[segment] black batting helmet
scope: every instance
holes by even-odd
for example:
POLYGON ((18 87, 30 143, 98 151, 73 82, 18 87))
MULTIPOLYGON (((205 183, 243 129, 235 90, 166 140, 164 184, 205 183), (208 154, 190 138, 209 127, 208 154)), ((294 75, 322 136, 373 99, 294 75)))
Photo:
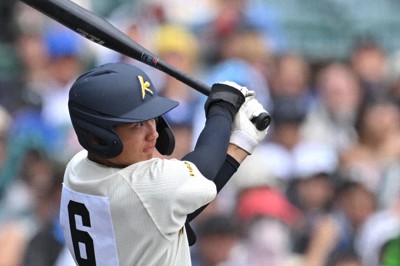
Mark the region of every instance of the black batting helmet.
POLYGON ((140 69, 132 65, 121 63, 110 63, 95 68, 79 77, 72 86, 69 93, 69 111, 72 123, 81 145, 87 150, 100 156, 107 158, 111 158, 116 156, 121 153, 123 146, 119 137, 113 129, 114 126, 127 123, 140 122, 155 118, 157 119, 157 130, 159 134, 156 145, 157 150, 162 154, 167 155, 171 154, 174 148, 175 144, 174 136, 169 126, 162 115, 176 107, 178 102, 158 96, 154 87, 148 76, 140 69), (93 136, 97 138, 100 141, 93 141, 93 136))

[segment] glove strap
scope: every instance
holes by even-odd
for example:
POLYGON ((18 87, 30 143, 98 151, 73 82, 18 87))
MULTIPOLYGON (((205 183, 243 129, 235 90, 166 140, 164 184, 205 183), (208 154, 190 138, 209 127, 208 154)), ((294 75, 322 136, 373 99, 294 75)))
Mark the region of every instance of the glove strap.
POLYGON ((206 117, 208 117, 208 113, 211 105, 217 104, 228 110, 231 114, 233 119, 236 114, 243 103, 244 103, 245 99, 244 95, 238 90, 230 86, 225 84, 217 83, 212 86, 210 94, 205 104, 206 117))

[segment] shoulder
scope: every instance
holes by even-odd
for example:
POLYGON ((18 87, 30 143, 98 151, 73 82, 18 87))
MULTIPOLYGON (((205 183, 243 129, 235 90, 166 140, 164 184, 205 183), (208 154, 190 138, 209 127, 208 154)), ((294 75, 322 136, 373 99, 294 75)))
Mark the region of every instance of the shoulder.
POLYGON ((80 151, 73 156, 68 163, 68 165, 74 165, 86 159, 88 155, 88 152, 86 150, 82 150, 80 151))

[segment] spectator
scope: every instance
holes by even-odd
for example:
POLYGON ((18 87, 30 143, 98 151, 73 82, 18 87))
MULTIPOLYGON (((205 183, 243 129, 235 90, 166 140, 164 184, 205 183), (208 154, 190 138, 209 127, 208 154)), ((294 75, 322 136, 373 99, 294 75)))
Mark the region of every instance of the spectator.
MULTIPOLYGON (((144 47, 151 51, 155 51, 154 44, 154 36, 159 26, 165 22, 163 11, 158 4, 153 1, 143 1, 127 1, 124 3, 119 5, 114 9, 110 10, 107 19, 109 21, 130 38, 144 47)), ((145 69, 156 75, 157 70, 156 70, 149 66, 127 56, 101 46, 97 45, 93 47, 96 55, 95 61, 95 65, 100 65, 112 62, 124 62, 136 65, 141 68, 145 69)))
POLYGON ((254 29, 249 28, 245 28, 232 32, 229 37, 223 39, 221 43, 221 52, 220 59, 217 64, 232 59, 239 59, 249 64, 260 72, 269 83, 272 73, 272 71, 274 56, 272 49, 266 45, 262 38, 262 34, 258 31, 254 29))
POLYGON ((42 29, 33 29, 29 30, 25 28, 21 28, 16 41, 18 56, 20 62, 21 68, 21 79, 24 80, 24 84, 27 89, 31 90, 36 93, 40 92, 44 89, 50 78, 48 74, 48 64, 49 56, 46 49, 44 40, 42 34, 42 29))
POLYGON ((19 173, 25 154, 30 150, 37 150, 46 154, 49 155, 54 151, 56 135, 55 131, 44 122, 41 113, 41 103, 39 95, 29 90, 25 92, 22 104, 17 111, 13 114, 6 142, 6 153, 0 173, 0 198, 4 197, 4 194, 14 182, 18 179, 19 173))
POLYGON ((291 241, 292 233, 301 219, 301 213, 297 208, 290 204, 282 193, 275 189, 270 187, 254 187, 243 190, 239 195, 236 209, 239 220, 244 230, 242 239, 232 251, 230 259, 221 265, 226 266, 258 266, 267 265, 274 266, 301 265, 297 256, 292 253, 292 248, 291 241))
MULTIPOLYGON (((51 202, 51 206, 49 206, 49 215, 47 219, 45 219, 36 232, 29 240, 26 246, 23 257, 23 266, 34 266, 38 265, 45 266, 56 266, 56 262, 63 256, 67 256, 62 253, 65 246, 64 238, 59 221, 59 207, 61 195, 61 183, 63 175, 63 167, 58 170, 55 170, 53 175, 48 182, 49 183, 45 193, 47 201, 51 202)), ((73 262, 72 256, 68 252, 71 262, 73 262)), ((75 263, 70 263, 69 265, 75 265, 75 263)))
POLYGON ((299 227, 295 232, 293 242, 293 251, 300 254, 304 254, 307 249, 313 230, 320 219, 331 211, 333 200, 335 186, 333 181, 334 177, 333 173, 321 172, 315 172, 298 179, 293 182, 289 198, 293 200, 295 205, 301 209, 304 217, 299 227))
POLYGON ((77 34, 66 28, 60 25, 50 24, 45 30, 44 39, 46 50, 49 56, 49 71, 48 75, 52 77, 40 93, 41 98, 43 103, 41 113, 45 123, 56 130, 56 143, 54 147, 55 151, 59 149, 63 149, 63 153, 55 153, 54 156, 61 160, 67 161, 73 153, 80 149, 80 147, 73 131, 68 111, 68 100, 69 88, 74 80, 79 74, 84 67, 83 60, 81 56, 82 48, 81 38, 77 34))
POLYGON ((372 191, 377 192, 383 175, 391 163, 395 161, 400 155, 400 114, 398 106, 390 100, 384 100, 380 99, 373 102, 366 103, 360 111, 357 118, 356 127, 358 137, 358 141, 340 154, 341 160, 340 171, 346 175, 363 183, 372 191))
POLYGON ((316 78, 316 99, 315 104, 310 109, 302 128, 302 133, 306 139, 320 142, 328 144, 338 152, 340 152, 356 142, 357 138, 357 133, 355 129, 355 122, 362 100, 362 90, 357 77, 351 68, 344 63, 336 62, 332 62, 321 69, 316 78))
POLYGON ((334 202, 334 209, 329 213, 320 218, 312 232, 310 242, 305 253, 305 265, 310 266, 317 266, 324 265, 339 254, 342 254, 353 251, 355 238, 358 231, 366 220, 371 215, 376 211, 376 204, 374 194, 370 191, 361 183, 344 181, 336 190, 334 202))
POLYGON ((148 13, 155 14, 160 14, 163 18, 165 23, 171 23, 191 29, 195 28, 208 22, 215 16, 216 11, 215 0, 170 0, 166 1, 160 0, 154 0, 150 1, 142 0, 137 1, 141 4, 145 3, 152 7, 153 11, 148 13))
POLYGON ((361 85, 364 92, 364 100, 367 101, 382 97, 387 97, 389 93, 389 88, 388 77, 389 79, 388 65, 389 61, 385 50, 373 39, 369 37, 361 38, 357 40, 353 48, 350 58, 351 65, 360 79, 361 85))
MULTIPOLYGON (((396 199, 388 206, 378 210, 366 220, 360 229, 355 242, 355 248, 358 255, 360 256, 363 266, 390 265, 389 261, 393 260, 396 256, 394 252, 391 256, 389 253, 391 248, 386 246, 392 239, 396 239, 400 234, 400 194, 398 194, 396 199), (382 264, 383 260, 386 262, 382 264)), ((396 261, 399 263, 400 259, 396 261)), ((393 244, 394 247, 397 244, 393 244)), ((398 254, 398 248, 396 253, 398 254)))
POLYGON ((309 63, 300 53, 289 53, 282 54, 278 56, 275 61, 271 76, 273 77, 270 81, 271 86, 271 95, 273 99, 278 99, 281 97, 294 97, 299 98, 306 102, 310 101, 311 90, 310 85, 311 71, 309 63))
POLYGON ((194 31, 199 34, 201 41, 201 52, 207 57, 206 62, 212 64, 220 60, 223 50, 221 45, 226 40, 230 38, 232 34, 243 29, 252 29, 260 33, 264 47, 269 51, 269 47, 273 53, 278 53, 285 49, 285 43, 275 9, 264 2, 255 0, 242 0, 228 1, 215 0, 214 3, 216 11, 209 21, 195 28, 194 31))
POLYGON ((51 188, 51 177, 53 173, 54 166, 50 160, 44 154, 37 150, 32 149, 26 152, 24 156, 20 171, 11 186, 7 189, 7 193, 1 201, 0 240, 0 265, 22 265, 23 255, 30 239, 37 231, 40 226, 53 216, 52 207, 54 203, 50 200, 49 196, 51 188))
POLYGON ((217 215, 212 215, 201 221, 198 225, 198 243, 195 255, 197 255, 193 260, 193 266, 217 266, 224 262, 228 259, 232 249, 237 243, 239 241, 240 235, 239 226, 235 218, 225 214, 215 214, 217 215))
POLYGON ((265 165, 272 175, 280 179, 286 183, 309 173, 309 171, 317 171, 317 169, 330 172, 336 167, 337 161, 337 153, 330 147, 321 143, 305 140, 301 134, 301 127, 307 112, 307 104, 300 99, 292 97, 281 97, 279 101, 275 99, 273 109, 271 115, 272 116, 271 133, 269 141, 261 144, 258 148, 259 152, 263 157, 265 165))

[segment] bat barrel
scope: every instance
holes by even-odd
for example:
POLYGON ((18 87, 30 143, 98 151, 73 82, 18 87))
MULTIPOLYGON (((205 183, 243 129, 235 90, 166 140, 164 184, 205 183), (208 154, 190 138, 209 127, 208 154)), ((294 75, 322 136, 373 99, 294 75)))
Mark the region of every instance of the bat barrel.
MULTIPOLYGON (((68 0, 20 0, 23 2, 55 20, 86 38, 96 43, 147 64, 173 77, 203 94, 208 96, 210 93, 210 87, 177 69, 163 62, 143 47, 131 39, 117 28, 104 19, 76 4, 68 0)), ((264 129, 270 124, 270 117, 266 112, 258 116, 253 122, 260 131, 264 129)))

